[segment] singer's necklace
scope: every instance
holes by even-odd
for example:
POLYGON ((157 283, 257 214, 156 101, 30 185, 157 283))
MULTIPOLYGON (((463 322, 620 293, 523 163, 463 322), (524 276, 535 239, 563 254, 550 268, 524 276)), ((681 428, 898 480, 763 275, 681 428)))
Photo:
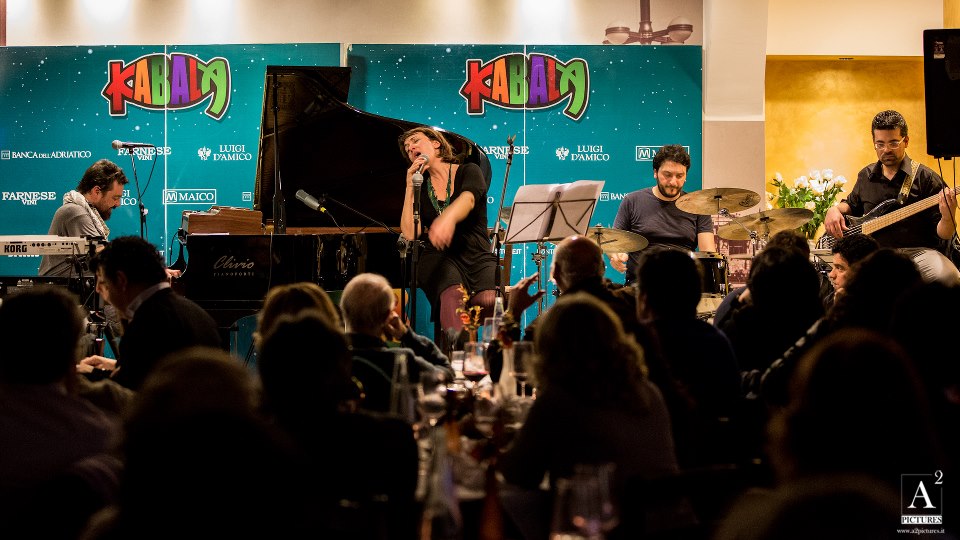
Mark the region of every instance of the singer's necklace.
POLYGON ((451 198, 452 176, 452 163, 449 163, 446 191, 446 198, 442 203, 437 199, 432 180, 428 183, 428 195, 439 216, 449 203, 451 198))

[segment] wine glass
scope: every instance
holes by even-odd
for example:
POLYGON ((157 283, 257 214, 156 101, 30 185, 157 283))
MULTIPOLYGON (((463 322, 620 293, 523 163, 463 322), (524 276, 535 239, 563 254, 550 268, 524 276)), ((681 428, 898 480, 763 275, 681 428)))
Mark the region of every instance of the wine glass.
POLYGON ((488 375, 488 371, 484 356, 484 344, 476 342, 467 342, 464 349, 465 353, 463 368, 463 373, 464 377, 473 383, 473 388, 476 389, 482 379, 488 375))
POLYGON ((526 382, 528 377, 528 373, 531 368, 535 355, 535 348, 532 342, 519 341, 512 344, 513 356, 512 370, 510 373, 516 380, 520 382, 520 397, 526 397, 526 382))
POLYGON ((446 392, 445 377, 443 373, 437 370, 425 371, 420 372, 420 379, 417 389, 419 406, 422 418, 425 419, 430 427, 434 427, 446 412, 446 401, 445 396, 446 392))

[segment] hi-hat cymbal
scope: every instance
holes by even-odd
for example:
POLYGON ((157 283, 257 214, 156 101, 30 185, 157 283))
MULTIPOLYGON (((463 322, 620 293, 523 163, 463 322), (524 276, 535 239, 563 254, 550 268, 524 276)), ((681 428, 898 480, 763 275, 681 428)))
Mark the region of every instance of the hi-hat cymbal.
POLYGON ((760 200, 760 195, 750 190, 738 188, 711 188, 684 194, 676 200, 676 207, 688 213, 703 215, 711 215, 720 214, 722 209, 732 213, 742 211, 750 208, 758 204, 760 200))
POLYGON ((809 222, 813 216, 813 211, 803 208, 777 208, 763 211, 733 219, 732 221, 718 228, 717 235, 728 240, 746 240, 750 239, 751 232, 755 231, 760 236, 768 236, 781 231, 795 229, 809 222))
POLYGON ((642 235, 628 231, 612 228, 608 228, 597 225, 588 229, 586 236, 600 246, 603 252, 610 253, 628 253, 644 249, 650 243, 642 235))

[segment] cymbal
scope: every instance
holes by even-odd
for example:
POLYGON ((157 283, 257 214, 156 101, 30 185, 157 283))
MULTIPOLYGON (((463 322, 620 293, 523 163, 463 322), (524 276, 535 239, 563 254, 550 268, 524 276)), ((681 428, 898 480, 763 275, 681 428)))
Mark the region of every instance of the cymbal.
POLYGON ((603 252, 610 253, 628 253, 644 249, 650 243, 642 235, 628 231, 612 228, 608 228, 597 225, 593 227, 589 228, 585 236, 592 240, 600 246, 603 252))
POLYGON ((813 216, 813 211, 803 208, 776 208, 769 210, 763 211, 733 219, 732 221, 718 228, 717 235, 728 240, 749 240, 751 231, 755 231, 759 236, 768 236, 781 231, 795 229, 809 222, 813 216))
POLYGON ((721 209, 731 212, 739 212, 750 208, 760 203, 760 195, 750 190, 738 188, 711 188, 684 194, 676 200, 676 207, 688 213, 703 215, 712 215, 719 214, 721 209))

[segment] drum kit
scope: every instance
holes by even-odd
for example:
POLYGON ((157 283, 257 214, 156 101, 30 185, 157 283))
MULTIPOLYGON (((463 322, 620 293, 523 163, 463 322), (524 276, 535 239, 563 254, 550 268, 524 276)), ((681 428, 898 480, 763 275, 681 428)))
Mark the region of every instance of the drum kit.
MULTIPOLYGON (((770 236, 778 232, 799 228, 813 218, 813 211, 803 208, 777 208, 737 217, 730 214, 749 209, 757 205, 761 199, 759 194, 750 190, 738 188, 711 188, 684 194, 676 200, 677 209, 693 214, 717 216, 729 218, 728 222, 717 229, 717 236, 727 240, 751 240, 751 254, 731 258, 752 258, 758 252, 758 245, 763 246, 770 236)), ((696 256, 704 270, 703 296, 708 306, 707 312, 715 311, 715 306, 728 291, 728 276, 726 256, 712 252, 696 252, 696 256)), ((599 245, 604 253, 628 253, 642 250, 650 244, 642 235, 628 231, 596 225, 588 229, 586 236, 599 245)))

